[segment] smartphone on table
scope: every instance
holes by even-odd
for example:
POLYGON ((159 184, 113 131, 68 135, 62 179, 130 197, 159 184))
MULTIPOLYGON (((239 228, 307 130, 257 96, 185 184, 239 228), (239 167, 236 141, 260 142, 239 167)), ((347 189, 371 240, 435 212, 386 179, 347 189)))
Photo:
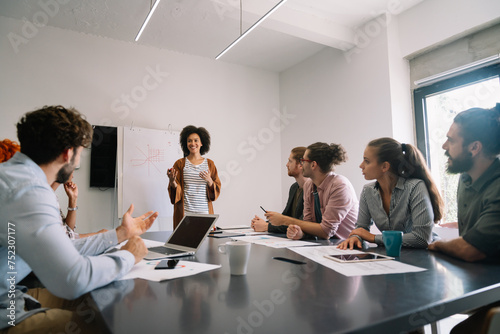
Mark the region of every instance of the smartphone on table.
POLYGON ((154 268, 155 270, 170 269, 174 269, 179 261, 178 259, 168 259, 160 261, 154 268))

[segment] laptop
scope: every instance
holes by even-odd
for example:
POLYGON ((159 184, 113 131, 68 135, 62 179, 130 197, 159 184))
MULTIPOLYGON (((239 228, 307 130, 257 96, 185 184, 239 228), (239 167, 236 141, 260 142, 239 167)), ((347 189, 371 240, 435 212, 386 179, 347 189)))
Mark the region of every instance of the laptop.
POLYGON ((165 244, 161 246, 153 247, 148 248, 148 253, 145 257, 146 260, 154 260, 158 259, 194 255, 213 227, 219 216, 218 214, 195 214, 187 213, 173 232, 165 244))

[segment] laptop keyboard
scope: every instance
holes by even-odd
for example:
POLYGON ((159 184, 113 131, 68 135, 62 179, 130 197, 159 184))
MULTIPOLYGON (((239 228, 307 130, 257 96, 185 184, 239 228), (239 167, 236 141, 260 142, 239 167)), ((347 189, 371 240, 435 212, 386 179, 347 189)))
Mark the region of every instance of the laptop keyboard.
POLYGON ((163 254, 174 254, 185 253, 185 251, 178 250, 176 249, 170 248, 163 246, 157 246, 159 247, 154 247, 148 248, 148 251, 163 254))

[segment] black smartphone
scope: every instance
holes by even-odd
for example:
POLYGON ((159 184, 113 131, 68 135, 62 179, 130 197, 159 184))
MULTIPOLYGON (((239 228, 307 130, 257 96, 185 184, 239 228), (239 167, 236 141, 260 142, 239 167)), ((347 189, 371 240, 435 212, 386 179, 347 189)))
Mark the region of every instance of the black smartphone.
POLYGON ((158 263, 155 267, 154 269, 156 270, 167 269, 174 269, 176 266, 179 260, 171 259, 167 259, 169 260, 163 260, 158 263))

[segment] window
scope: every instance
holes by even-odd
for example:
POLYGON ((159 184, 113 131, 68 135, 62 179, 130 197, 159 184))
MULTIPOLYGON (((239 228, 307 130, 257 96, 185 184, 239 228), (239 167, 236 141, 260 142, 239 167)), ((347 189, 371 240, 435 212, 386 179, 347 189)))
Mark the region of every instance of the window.
POLYGON ((446 207, 443 222, 457 222, 456 191, 459 176, 446 173, 446 163, 447 159, 441 146, 445 141, 448 130, 451 125, 456 114, 462 111, 473 107, 490 108, 500 101, 500 64, 495 64, 464 74, 429 85, 415 90, 414 95, 416 129, 417 137, 417 146, 424 155, 431 170, 434 179, 441 192, 446 207))

